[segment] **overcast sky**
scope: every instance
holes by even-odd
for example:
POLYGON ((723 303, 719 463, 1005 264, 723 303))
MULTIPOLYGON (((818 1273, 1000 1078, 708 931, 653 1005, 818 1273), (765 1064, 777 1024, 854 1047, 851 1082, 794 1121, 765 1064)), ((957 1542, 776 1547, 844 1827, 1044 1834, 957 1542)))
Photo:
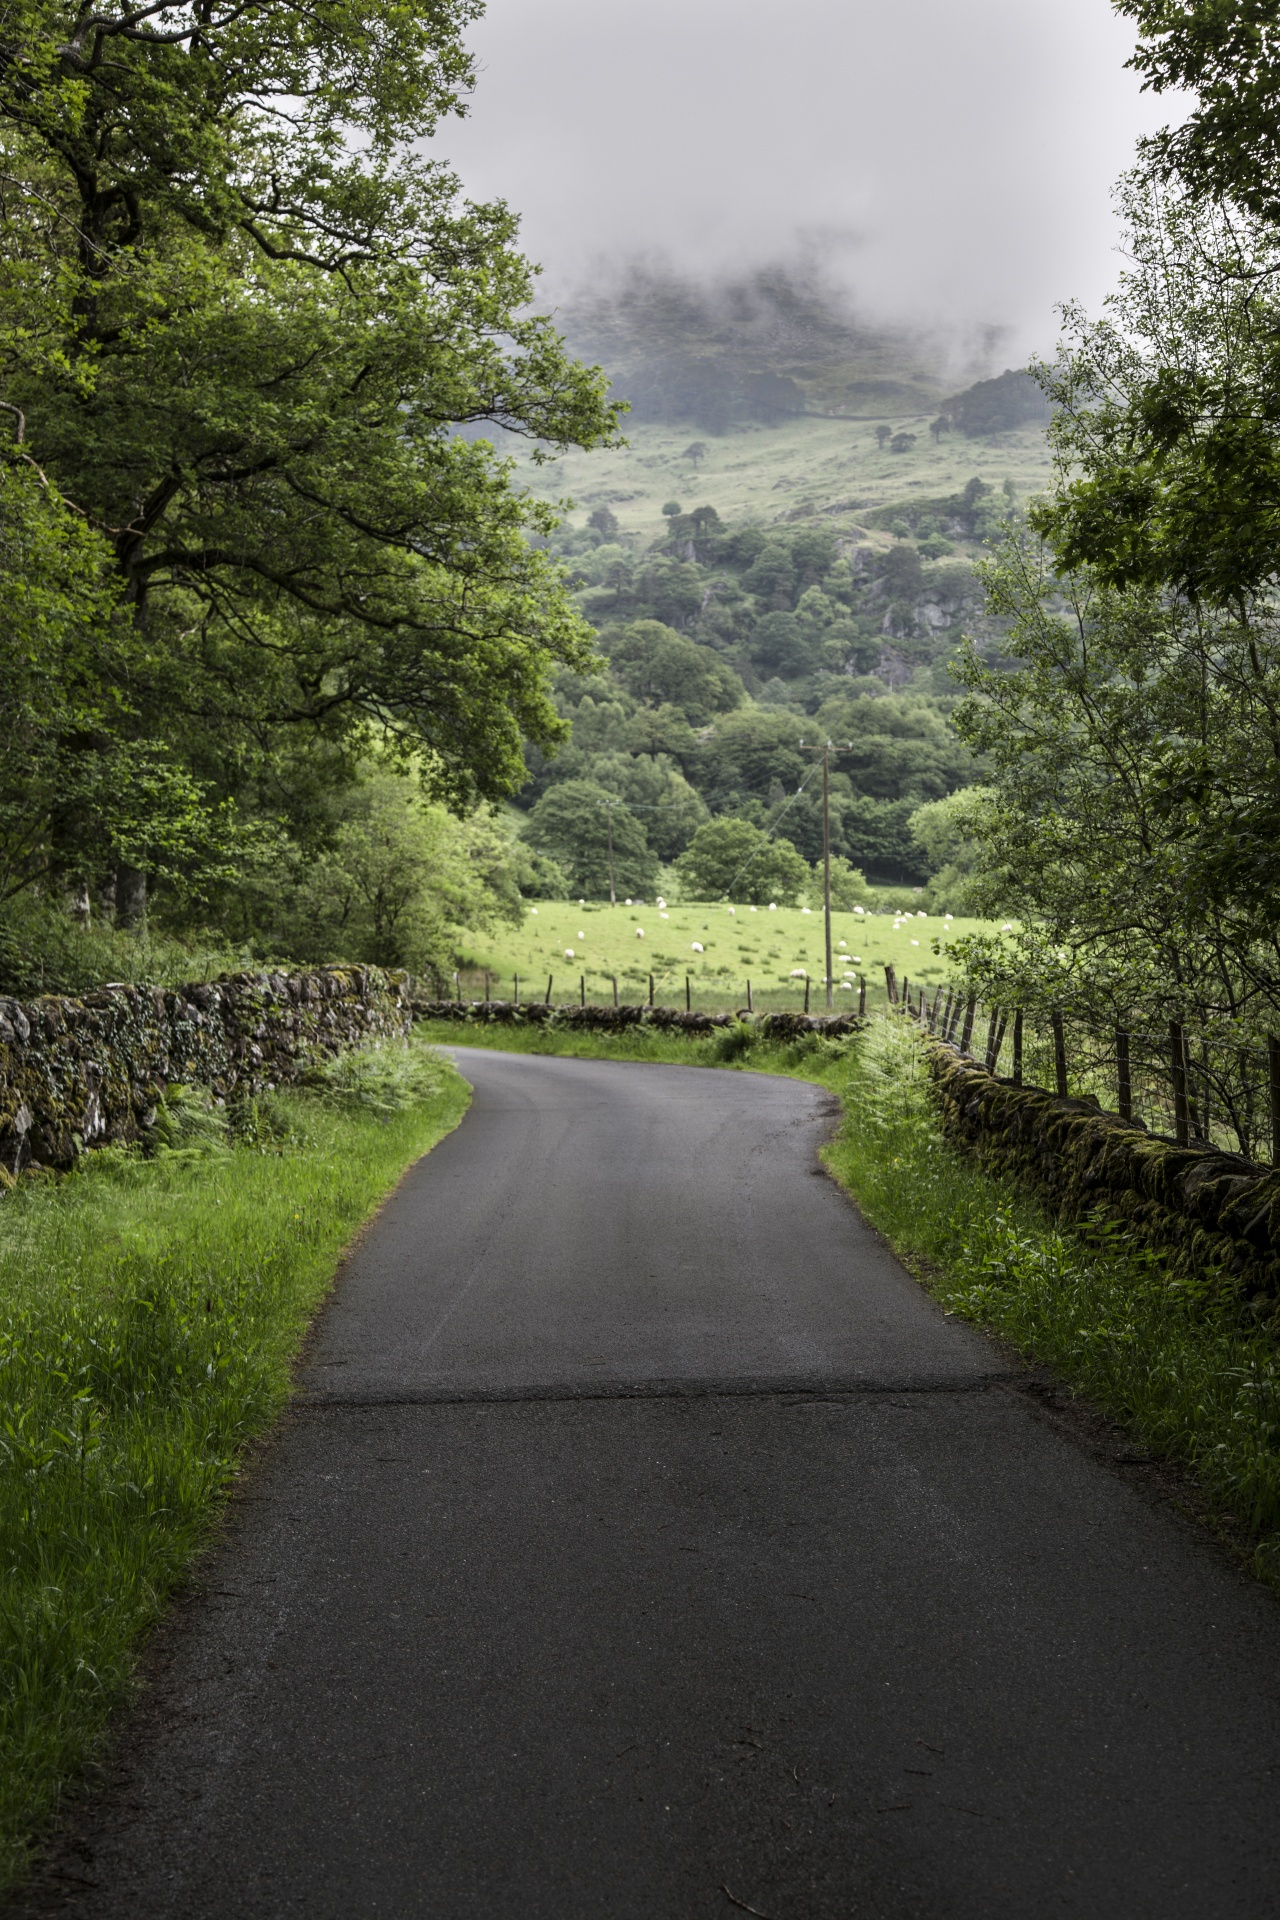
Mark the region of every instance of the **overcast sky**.
POLYGON ((714 275, 809 253, 854 294, 864 313, 931 323, 1011 326, 1018 348, 1052 344, 1054 302, 1075 296, 1095 307, 1117 270, 1109 187, 1131 158, 1136 135, 1179 112, 1142 94, 1125 68, 1133 33, 1104 0, 729 0, 492 0, 471 38, 481 69, 469 120, 445 126, 436 149, 453 159, 473 195, 504 197, 523 214, 525 243, 556 292, 629 256, 652 256, 690 273, 714 275))

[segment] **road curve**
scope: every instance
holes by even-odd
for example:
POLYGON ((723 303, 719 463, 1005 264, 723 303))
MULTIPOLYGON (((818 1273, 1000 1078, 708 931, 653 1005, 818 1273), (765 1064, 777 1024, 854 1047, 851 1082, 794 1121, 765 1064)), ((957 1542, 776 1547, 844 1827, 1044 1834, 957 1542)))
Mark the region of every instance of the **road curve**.
POLYGON ((751 1910, 778 1920, 1022 1920, 1031 1915, 1222 1920, 1280 1912, 1280 1610, 1189 1527, 1039 1415, 1002 1356, 927 1300, 816 1166, 832 1110, 820 1089, 762 1076, 457 1050, 476 1097, 463 1125, 412 1171, 346 1267, 294 1403, 208 1572, 207 1590, 161 1633, 150 1691, 112 1785, 24 1910, 106 1920, 426 1920, 693 1920, 751 1910))

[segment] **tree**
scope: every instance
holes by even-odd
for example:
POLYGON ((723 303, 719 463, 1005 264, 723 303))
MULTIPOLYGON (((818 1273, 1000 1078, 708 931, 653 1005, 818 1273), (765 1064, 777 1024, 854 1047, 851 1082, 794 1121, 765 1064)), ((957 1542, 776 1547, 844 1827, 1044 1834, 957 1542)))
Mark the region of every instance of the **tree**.
POLYGON ((549 854, 569 877, 573 892, 589 898, 608 899, 612 892, 642 896, 653 891, 657 881, 658 859, 648 846, 643 824, 616 795, 592 779, 567 780, 549 789, 534 807, 525 830, 529 844, 538 852, 549 854))
POLYGON ((813 670, 820 656, 821 638, 793 613, 775 611, 767 614, 755 625, 749 645, 751 657, 765 675, 776 675, 784 679, 792 679, 813 670))
POLYGON ((600 638, 618 680, 642 705, 654 707, 669 704, 680 708, 694 725, 705 724, 713 715, 741 705, 744 687, 735 672, 711 649, 700 645, 656 621, 644 620, 604 630, 600 638))
POLYGON ((1085 566, 1108 586, 1172 591, 1214 608, 1243 610, 1267 592, 1280 567, 1280 455, 1271 423, 1280 404, 1280 304, 1275 291, 1280 270, 1280 231, 1222 206, 1204 207, 1186 193, 1166 193, 1132 176, 1121 189, 1131 263, 1099 324, 1068 308, 1068 336, 1054 369, 1041 369, 1041 379, 1058 408, 1049 431, 1058 477, 1048 498, 1029 509, 1029 520, 1070 570, 1085 566))
POLYGON ((916 443, 918 436, 904 431, 894 434, 890 442, 890 450, 896 454, 905 454, 911 451, 916 443))
POLYGON ((4 663, 0 687, 0 908, 34 886, 68 898, 82 926, 109 901, 127 922, 141 917, 136 875, 149 869, 200 895, 225 877, 233 824, 226 809, 210 806, 184 767, 164 747, 137 739, 130 685, 144 667, 144 651, 112 577, 104 544, 15 450, 0 462, 0 581, 7 583, 4 663))
POLYGON ((743 819, 721 818, 703 825, 675 864, 683 893, 691 899, 716 900, 724 897, 759 905, 774 901, 781 905, 794 905, 799 892, 811 878, 807 864, 788 840, 770 835, 743 819))
POLYGON ((832 908, 836 911, 849 912, 858 906, 869 906, 874 898, 873 891, 860 868, 853 866, 844 856, 832 855, 830 863, 830 887, 832 908))
POLYGON ((699 440, 692 443, 685 448, 681 457, 691 460, 696 468, 706 456, 708 449, 705 443, 699 440))
POLYGON ((682 513, 683 509, 678 501, 671 499, 664 503, 661 510, 663 515, 669 519, 677 517, 682 513))
POLYGON ((601 506, 594 509, 588 519, 588 525, 602 536, 602 541, 611 542, 616 538, 619 530, 619 524, 616 517, 607 506, 601 506))
POLYGON ((888 424, 880 423, 875 427, 875 436, 878 448, 883 449, 887 441, 892 437, 893 429, 888 424))
POLYGON ((929 430, 936 445, 940 441, 941 435, 952 427, 952 421, 948 415, 942 414, 931 422, 929 430))
POLYGON ((1270 5, 1194 0, 1174 7, 1165 0, 1114 0, 1118 11, 1138 22, 1141 38, 1130 65, 1144 76, 1144 87, 1155 92, 1190 92, 1197 100, 1184 126, 1164 130, 1141 143, 1147 176, 1182 183, 1198 201, 1209 204, 1233 201, 1258 219, 1280 221, 1280 26, 1270 5))
POLYGON ((301 960, 313 963, 341 959, 445 974, 454 966, 459 938, 517 922, 522 911, 518 881, 524 861, 501 820, 486 807, 462 821, 438 804, 426 801, 416 780, 383 756, 364 764, 357 781, 332 797, 332 830, 324 853, 315 859, 279 857, 258 881, 268 898, 258 920, 274 941, 301 960))
POLYGON ((131 746, 184 766, 197 791, 229 797, 289 730, 352 743, 374 725, 417 753, 430 788, 458 802, 506 792, 522 776, 521 733, 551 741, 563 732, 544 687, 551 662, 588 658, 589 638, 567 605, 556 565, 526 539, 553 521, 512 489, 505 464, 475 431, 489 423, 549 444, 596 443, 615 432, 599 374, 572 365, 546 321, 527 315, 532 281, 506 207, 463 205, 449 169, 419 152, 471 83, 462 0, 409 10, 385 0, 345 0, 318 10, 279 3, 81 9, 47 0, 19 0, 0 28, 0 117, 7 148, 0 198, 0 379, 25 461, 100 543, 138 636, 128 679, 131 746))
POLYGON ((907 823, 911 837, 923 851, 930 871, 925 904, 931 909, 963 912, 1004 911, 1000 876, 988 874, 983 867, 983 817, 992 797, 988 790, 977 786, 958 789, 942 799, 928 802, 911 813, 907 823))
POLYGON ((1103 585, 1087 570, 1064 574, 1051 551, 1026 533, 1011 537, 987 571, 992 605, 1010 624, 1009 651, 1021 665, 1002 675, 966 647, 961 674, 972 693, 957 715, 962 732, 989 756, 991 797, 975 819, 983 867, 997 875, 1002 907, 1024 923, 1011 951, 972 951, 978 970, 1031 995, 1075 999, 1118 1020, 1192 1019, 1240 1039, 1270 1032, 1280 1012, 1280 967, 1274 931, 1280 915, 1280 751, 1275 717, 1280 708, 1280 628, 1269 608, 1241 623, 1172 595, 1103 585))
POLYGON ((627 754, 615 752, 596 755, 591 764, 591 778, 614 792, 643 819, 647 843, 662 861, 670 861, 683 851, 697 830, 709 817, 707 805, 667 755, 643 753, 627 754))

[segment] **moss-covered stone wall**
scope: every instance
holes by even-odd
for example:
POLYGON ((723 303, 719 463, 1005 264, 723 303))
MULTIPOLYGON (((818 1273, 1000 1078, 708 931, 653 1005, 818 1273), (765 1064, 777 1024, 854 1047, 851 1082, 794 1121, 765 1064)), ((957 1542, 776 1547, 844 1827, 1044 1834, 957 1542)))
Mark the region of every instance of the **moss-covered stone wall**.
POLYGON ((1236 1154, 1199 1145, 1182 1147, 1081 1099, 1063 1098, 1036 1087, 1012 1085, 936 1038, 923 1036, 942 1124, 947 1137, 991 1171, 1015 1175, 1033 1187, 1064 1219, 1077 1220, 1097 1211, 1131 1225, 1141 1239, 1187 1269, 1228 1274, 1246 1295, 1269 1301, 1280 1295, 1280 1170, 1266 1169, 1236 1154))
POLYGON ((29 1165, 67 1166, 83 1147, 144 1138, 167 1085, 177 1082, 205 1085, 222 1101, 295 1079, 315 1053, 333 1054, 345 1046, 407 1033, 412 1019, 410 976, 357 967, 334 967, 299 973, 247 972, 169 990, 112 985, 78 998, 47 996, 25 1004, 0 997, 0 1185, 29 1165))

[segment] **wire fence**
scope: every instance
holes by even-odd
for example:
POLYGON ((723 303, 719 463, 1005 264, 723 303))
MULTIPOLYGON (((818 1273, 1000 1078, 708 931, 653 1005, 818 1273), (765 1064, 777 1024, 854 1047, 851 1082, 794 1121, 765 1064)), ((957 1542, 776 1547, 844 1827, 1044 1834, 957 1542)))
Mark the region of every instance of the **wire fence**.
POLYGON ((885 973, 889 1001, 1002 1078, 1085 1100, 1179 1144, 1209 1146, 1237 1153, 1254 1162, 1280 1164, 1280 1036, 1268 1036, 1262 1043, 1196 1023, 1168 1020, 1144 1026, 1123 1026, 1059 1009, 1001 1007, 955 985, 932 990, 897 981, 890 966, 885 973))

